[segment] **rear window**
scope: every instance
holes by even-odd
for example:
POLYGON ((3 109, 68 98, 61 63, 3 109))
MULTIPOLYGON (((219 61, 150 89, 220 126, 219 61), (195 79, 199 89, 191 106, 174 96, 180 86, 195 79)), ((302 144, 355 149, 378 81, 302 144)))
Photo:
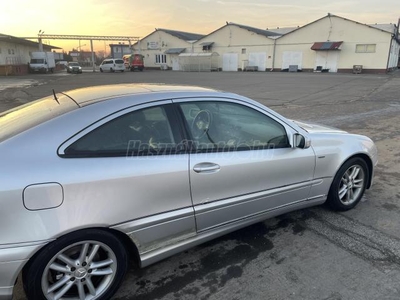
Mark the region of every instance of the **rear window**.
POLYGON ((123 64, 124 63, 123 60, 118 59, 114 61, 116 62, 114 63, 119 64, 123 64))
POLYGON ((4 112, 0 113, 0 142, 25 131, 40 124, 79 107, 71 100, 65 96, 61 96, 57 95, 60 105, 55 101, 53 96, 41 99, 15 108, 4 112))

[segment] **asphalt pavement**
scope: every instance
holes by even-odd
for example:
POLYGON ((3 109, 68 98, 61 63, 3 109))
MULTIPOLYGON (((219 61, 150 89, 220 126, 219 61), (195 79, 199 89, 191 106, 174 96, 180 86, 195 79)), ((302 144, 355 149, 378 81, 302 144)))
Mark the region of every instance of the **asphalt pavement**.
MULTIPOLYGON (((323 206, 287 214, 243 229, 174 256, 144 269, 131 268, 122 286, 114 298, 122 300, 159 299, 323 299, 327 300, 352 299, 400 299, 400 171, 400 78, 399 73, 384 75, 373 75, 294 73, 236 72, 190 73, 166 71, 148 71, 142 72, 65 74, 36 74, 22 77, 0 78, 0 111, 50 95, 52 90, 63 91, 88 86, 118 83, 157 83, 197 85, 235 92, 257 100, 289 118, 317 122, 341 128, 350 132, 369 136, 376 142, 379 153, 379 162, 373 187, 367 192, 359 205, 353 210, 343 213, 334 212, 323 206)), ((25 299, 19 283, 15 299, 25 299)))

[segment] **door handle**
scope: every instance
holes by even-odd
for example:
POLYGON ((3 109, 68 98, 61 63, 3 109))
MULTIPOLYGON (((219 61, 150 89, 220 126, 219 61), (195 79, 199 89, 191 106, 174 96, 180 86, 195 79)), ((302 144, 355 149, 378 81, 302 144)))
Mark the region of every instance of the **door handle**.
POLYGON ((220 170, 220 166, 218 164, 205 162, 204 163, 200 163, 195 165, 193 169, 196 173, 214 173, 219 171, 220 170))

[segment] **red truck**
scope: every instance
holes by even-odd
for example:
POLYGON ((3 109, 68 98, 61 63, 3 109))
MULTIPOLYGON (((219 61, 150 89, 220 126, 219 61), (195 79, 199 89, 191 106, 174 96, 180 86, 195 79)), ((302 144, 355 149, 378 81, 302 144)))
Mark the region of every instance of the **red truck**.
POLYGON ((133 71, 136 69, 142 71, 143 71, 144 67, 144 62, 143 60, 144 56, 140 54, 130 54, 128 55, 124 55, 123 58, 126 69, 130 69, 128 70, 133 71))

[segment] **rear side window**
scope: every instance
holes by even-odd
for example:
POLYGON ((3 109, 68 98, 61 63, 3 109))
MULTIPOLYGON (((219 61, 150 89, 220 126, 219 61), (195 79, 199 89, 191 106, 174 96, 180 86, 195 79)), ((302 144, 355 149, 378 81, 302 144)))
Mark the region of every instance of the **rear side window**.
POLYGON ((59 103, 55 101, 53 96, 41 99, 15 108, 4 112, 0 114, 0 142, 25 131, 40 124, 77 108, 79 107, 65 96, 57 95, 59 103))
POLYGON ((94 157, 127 156, 160 155, 175 153, 175 150, 180 142, 180 135, 172 127, 167 116, 166 110, 164 106, 158 106, 131 112, 116 118, 98 127, 81 138, 66 148, 64 152, 67 157, 94 157))

